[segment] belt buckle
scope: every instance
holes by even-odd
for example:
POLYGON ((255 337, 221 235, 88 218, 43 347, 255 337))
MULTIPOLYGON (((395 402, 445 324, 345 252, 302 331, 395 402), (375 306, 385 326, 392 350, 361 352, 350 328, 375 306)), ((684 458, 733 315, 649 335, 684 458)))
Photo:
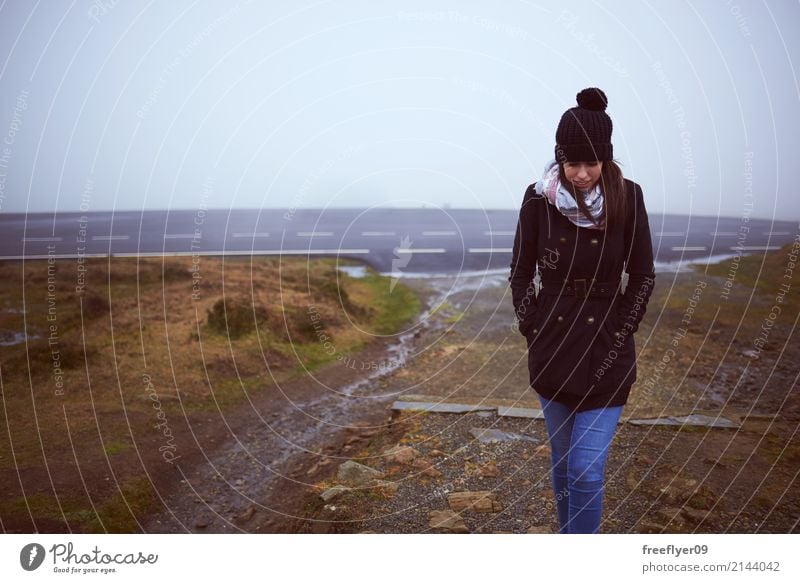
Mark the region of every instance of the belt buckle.
POLYGON ((578 279, 574 279, 573 283, 575 291, 575 296, 578 298, 587 298, 587 279, 583 278, 578 279))

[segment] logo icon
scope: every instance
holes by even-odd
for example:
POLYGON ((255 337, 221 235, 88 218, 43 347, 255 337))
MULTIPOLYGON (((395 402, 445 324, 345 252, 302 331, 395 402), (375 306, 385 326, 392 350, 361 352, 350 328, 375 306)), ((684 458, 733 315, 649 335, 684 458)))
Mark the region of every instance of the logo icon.
POLYGON ((392 271, 392 275, 390 285, 390 292, 391 294, 400 278, 393 275, 401 273, 401 269, 408 265, 412 257, 413 251, 411 248, 412 241, 407 234, 401 238, 399 246, 394 248, 393 250, 395 257, 392 261, 391 269, 392 271))
POLYGON ((33 571, 40 567, 45 558, 45 550, 43 546, 37 543, 29 543, 23 547, 20 553, 20 563, 23 569, 27 571, 33 571))

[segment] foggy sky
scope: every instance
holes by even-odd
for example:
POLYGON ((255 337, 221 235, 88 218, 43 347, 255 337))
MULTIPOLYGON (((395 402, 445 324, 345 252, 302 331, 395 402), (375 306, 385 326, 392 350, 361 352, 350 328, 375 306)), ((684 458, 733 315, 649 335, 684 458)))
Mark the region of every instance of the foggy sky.
POLYGON ((599 86, 608 94, 615 156, 627 177, 642 185, 650 213, 800 219, 796 157, 800 150, 797 73, 800 8, 797 2, 502 2, 152 2, 118 1, 32 2, 4 1, 0 14, 0 212, 94 210, 193 209, 202 203, 212 208, 419 207, 518 209, 526 186, 539 178, 553 151, 556 123, 583 87, 599 86))

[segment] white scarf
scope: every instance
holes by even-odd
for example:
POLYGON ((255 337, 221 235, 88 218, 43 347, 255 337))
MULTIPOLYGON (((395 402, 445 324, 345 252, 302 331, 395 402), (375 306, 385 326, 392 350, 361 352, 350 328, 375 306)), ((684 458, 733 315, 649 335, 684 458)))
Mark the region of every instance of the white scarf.
POLYGON ((598 180, 592 188, 583 196, 591 216, 600 224, 595 224, 587 218, 579 208, 575 199, 560 181, 559 172, 559 166, 554 158, 544 166, 545 167, 542 179, 535 184, 535 190, 537 194, 544 194, 550 204, 554 206, 573 223, 584 228, 604 229, 604 196, 598 180))

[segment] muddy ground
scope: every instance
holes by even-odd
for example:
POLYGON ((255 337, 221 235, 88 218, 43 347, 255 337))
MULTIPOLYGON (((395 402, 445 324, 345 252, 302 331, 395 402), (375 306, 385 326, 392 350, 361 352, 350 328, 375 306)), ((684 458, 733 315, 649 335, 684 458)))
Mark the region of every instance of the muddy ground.
MULTIPOLYGON (((175 433, 181 435, 179 461, 151 465, 147 479, 157 498, 137 507, 134 491, 124 499, 135 519, 132 532, 393 533, 444 531, 493 532, 555 532, 557 527, 546 433, 543 420, 500 417, 494 411, 448 414, 391 411, 396 400, 539 407, 538 398, 528 385, 526 342, 512 326, 511 299, 505 273, 481 276, 405 279, 428 309, 401 333, 376 338, 363 349, 268 391, 251 391, 245 400, 207 411, 192 411, 190 426, 176 413, 175 433), (466 491, 490 492, 495 499, 488 512, 460 511, 461 523, 432 527, 432 512, 449 510, 449 494, 466 491), (382 472, 383 485, 348 490, 326 501, 319 496, 338 483, 337 469, 350 459, 382 472), (484 444, 475 437, 482 429, 499 429, 525 438, 484 444), (407 447, 404 456, 392 456, 398 446, 407 447)), ((742 267, 732 282, 726 265, 691 272, 659 273, 647 315, 636 335, 640 370, 608 458, 603 532, 797 533, 800 508, 797 475, 800 468, 800 400, 796 389, 798 285, 781 295, 779 272, 755 274, 742 267), (742 423, 739 429, 639 426, 624 422, 630 419, 704 412, 742 423)), ((115 479, 109 467, 83 463, 79 449, 64 465, 83 468, 88 485, 115 479)), ((42 531, 63 532, 63 520, 37 518, 42 531)), ((780 272, 787 256, 776 251, 771 261, 780 272)), ((157 440, 136 446, 156 457, 157 440)), ((17 530, 5 521, 5 532, 26 532, 24 523, 17 530)), ((171 411, 180 411, 185 403, 172 399, 171 411)), ((94 513, 85 503, 72 512, 94 513)))
MULTIPOLYGON (((782 295, 779 278, 753 285, 742 274, 731 282, 724 270, 700 268, 697 272, 660 273, 648 313, 636 336, 639 365, 638 377, 609 453, 602 532, 795 533, 800 515, 797 476, 800 469, 800 400, 796 389, 799 349, 795 333, 798 314, 797 289, 782 295), (693 427, 636 426, 623 421, 631 419, 705 412, 741 423, 740 429, 693 427)), ((351 459, 382 472, 393 487, 356 487, 324 502, 318 494, 339 483, 332 463, 307 497, 303 532, 556 532, 558 527, 550 476, 550 452, 543 420, 500 417, 490 410, 460 414, 405 411, 395 415, 385 431, 361 443, 351 459), (494 493, 495 507, 490 512, 460 511, 463 524, 437 526, 435 512, 448 510, 451 492, 482 491, 494 493), (475 436, 475 428, 510 431, 527 439, 482 444, 475 436), (394 457, 398 446, 411 448, 394 457)), ((524 339, 511 329, 510 296, 502 277, 451 294, 441 316, 444 326, 429 328, 418 340, 418 351, 411 365, 375 382, 375 393, 395 393, 398 399, 539 408, 538 400, 528 385, 524 339)))

